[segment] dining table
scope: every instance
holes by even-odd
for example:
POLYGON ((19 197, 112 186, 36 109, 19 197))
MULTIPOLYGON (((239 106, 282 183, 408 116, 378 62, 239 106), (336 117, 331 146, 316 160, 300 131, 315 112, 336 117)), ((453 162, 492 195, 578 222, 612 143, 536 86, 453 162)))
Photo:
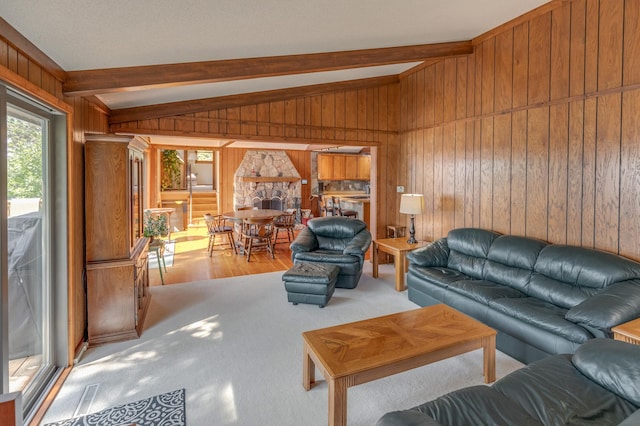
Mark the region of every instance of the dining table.
MULTIPOLYGON (((222 216, 234 224, 234 228, 236 235, 241 235, 235 227, 235 225, 240 225, 244 219, 251 218, 264 218, 281 216, 284 212, 279 210, 269 209, 249 209, 245 210, 239 210, 222 213, 222 216)), ((236 246, 239 254, 244 254, 244 247, 242 243, 239 239, 236 239, 236 246)))

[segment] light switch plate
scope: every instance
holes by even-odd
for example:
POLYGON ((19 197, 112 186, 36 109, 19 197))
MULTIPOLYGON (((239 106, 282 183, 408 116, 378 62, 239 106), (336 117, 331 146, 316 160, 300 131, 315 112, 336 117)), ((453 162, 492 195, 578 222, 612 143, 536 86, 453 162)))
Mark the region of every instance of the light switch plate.
POLYGON ((403 193, 404 191, 404 186, 397 186, 397 192, 399 193, 403 193))

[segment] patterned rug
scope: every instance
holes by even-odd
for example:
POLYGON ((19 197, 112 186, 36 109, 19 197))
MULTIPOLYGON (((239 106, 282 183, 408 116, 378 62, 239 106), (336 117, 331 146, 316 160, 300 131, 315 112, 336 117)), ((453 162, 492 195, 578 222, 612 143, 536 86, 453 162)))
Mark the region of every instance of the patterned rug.
POLYGON ((131 403, 113 407, 102 411, 84 416, 46 424, 45 426, 121 426, 127 425, 146 426, 185 426, 185 389, 181 389, 131 403))

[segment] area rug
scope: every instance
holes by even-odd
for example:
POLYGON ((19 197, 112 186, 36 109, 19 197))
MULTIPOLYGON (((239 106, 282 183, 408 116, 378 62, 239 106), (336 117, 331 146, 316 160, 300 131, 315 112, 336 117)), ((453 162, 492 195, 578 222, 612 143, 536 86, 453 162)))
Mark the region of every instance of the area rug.
POLYGON ((47 424, 44 426, 116 426, 120 425, 153 426, 186 426, 185 413, 185 389, 181 389, 134 402, 109 408, 102 411, 84 416, 47 424))

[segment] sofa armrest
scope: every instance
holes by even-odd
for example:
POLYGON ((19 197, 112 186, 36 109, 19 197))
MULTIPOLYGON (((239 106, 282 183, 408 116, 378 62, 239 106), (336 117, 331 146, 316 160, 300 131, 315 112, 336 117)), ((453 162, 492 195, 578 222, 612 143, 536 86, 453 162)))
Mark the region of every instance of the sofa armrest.
POLYGON ((612 327, 640 317, 640 280, 628 280, 611 285, 577 305, 571 308, 565 315, 565 319, 583 326, 598 329, 610 334, 612 327))
POLYGON ((376 426, 441 426, 441 424, 426 414, 416 410, 407 410, 403 411, 397 411, 388 413, 383 416, 377 421, 376 426))
POLYGON ((299 233, 292 243, 290 244, 290 248, 292 252, 292 255, 298 252, 307 252, 317 250, 319 246, 318 241, 314 233, 308 228, 303 228, 299 233))
POLYGON ((371 234, 368 230, 363 230, 354 236, 354 237, 346 246, 343 251, 343 254, 347 254, 356 256, 360 257, 362 263, 364 260, 364 254, 368 249, 370 245, 372 240, 371 234))
POLYGON ((447 238, 442 238, 426 246, 410 251, 407 255, 407 259, 413 264, 425 267, 446 267, 448 263, 449 250, 447 242, 447 238))

